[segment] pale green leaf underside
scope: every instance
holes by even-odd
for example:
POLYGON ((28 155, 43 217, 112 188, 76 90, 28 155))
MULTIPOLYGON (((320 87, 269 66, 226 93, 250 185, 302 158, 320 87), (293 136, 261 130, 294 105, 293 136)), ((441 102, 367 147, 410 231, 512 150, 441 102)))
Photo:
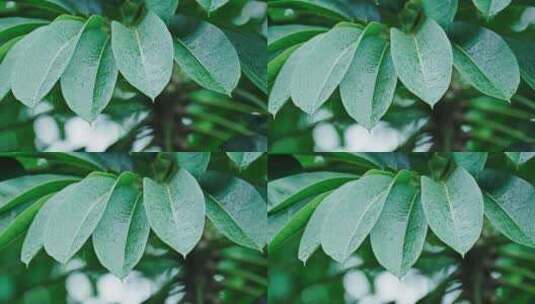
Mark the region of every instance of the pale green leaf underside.
POLYGON ((381 28, 377 23, 370 23, 364 30, 362 34, 353 59, 348 71, 344 77, 340 85, 340 92, 343 104, 348 114, 363 126, 369 129, 373 128, 379 121, 391 105, 394 95, 397 81, 397 77, 391 55, 389 46, 386 40, 380 37, 378 32, 381 28))
POLYGON ((149 236, 150 228, 143 204, 141 191, 137 183, 137 178, 133 173, 125 172, 119 177, 110 197, 105 211, 92 236, 94 250, 101 264, 118 277, 122 279, 132 270, 142 257, 149 236))
POLYGON ((487 178, 485 198, 485 214, 495 228, 507 237, 515 242, 531 247, 535 247, 535 221, 532 220, 535 216, 535 206, 533 203, 535 199, 535 188, 528 182, 516 176, 511 176, 501 177, 491 174, 485 177, 487 178))
POLYGON ((483 15, 487 17, 491 17, 495 15, 507 7, 511 2, 511 0, 472 0, 474 4, 483 14, 483 15))
POLYGON ((189 171, 194 177, 198 177, 202 175, 206 170, 209 164, 211 157, 211 152, 179 152, 174 154, 176 159, 179 167, 183 168, 189 171))
POLYGON ((206 212, 204 195, 199 185, 193 176, 186 169, 180 169, 167 184, 159 184, 149 178, 145 178, 143 182, 144 186, 143 198, 148 220, 152 229, 160 239, 185 257, 194 248, 201 238, 203 232, 206 212))
POLYGON ((183 38, 176 40, 174 46, 175 52, 174 58, 182 70, 198 84, 210 90, 225 94, 229 96, 238 84, 241 75, 239 59, 236 49, 222 31, 215 26, 204 21, 194 32, 183 38))
POLYGON ((61 87, 63 95, 69 108, 81 117, 88 121, 93 121, 104 109, 108 104, 112 97, 113 91, 117 80, 118 72, 111 48, 111 41, 109 35, 105 33, 101 30, 102 20, 100 17, 92 17, 87 23, 95 23, 86 28, 81 36, 71 61, 61 78, 61 87))
POLYGON ((336 200, 331 209, 325 217, 321 231, 321 244, 324 251, 335 260, 342 263, 360 246, 372 229, 379 217, 382 210, 392 182, 392 177, 387 175, 377 174, 371 174, 363 177, 358 180, 347 183, 333 192, 325 199, 324 204, 331 205, 330 200, 336 200))
POLYGON ((472 247, 479 238, 482 230, 483 222, 483 197, 478 185, 473 177, 463 167, 457 167, 445 181, 437 182, 428 177, 424 176, 421 179, 421 183, 422 201, 427 220, 432 231, 445 243, 451 247, 456 251, 463 255, 472 247))
POLYGON ((57 82, 65 70, 71 58, 83 27, 83 23, 71 20, 58 20, 32 33, 31 43, 22 51, 14 65, 11 77, 12 90, 15 97, 28 107, 34 107, 44 98, 57 82))
POLYGON ((391 190, 387 198, 383 209, 378 221, 371 231, 370 238, 373 251, 380 264, 400 278, 404 276, 414 264, 422 252, 427 231, 427 224, 421 203, 419 190, 414 187, 411 183, 411 176, 409 172, 405 171, 401 171, 396 178, 391 190))
POLYGON ((267 218, 266 203, 258 191, 251 185, 240 179, 230 177, 221 188, 209 190, 210 195, 207 195, 207 215, 216 228, 228 238, 232 241, 243 246, 258 250, 262 250, 266 242, 267 218))
POLYGON ((316 35, 323 32, 327 31, 328 29, 324 27, 304 25, 298 24, 292 24, 288 25, 279 25, 269 26, 268 31, 268 50, 273 51, 284 48, 287 48, 298 43, 304 42, 310 39, 316 35))
POLYGON ((210 13, 215 11, 230 1, 228 0, 196 0, 206 11, 210 13))
POLYGON ((44 238, 45 228, 49 220, 50 214, 53 209, 57 204, 61 202, 60 200, 56 200, 53 202, 47 202, 51 198, 48 196, 42 199, 46 199, 46 203, 42 206, 32 222, 25 237, 21 251, 21 255, 20 260, 28 266, 31 261, 44 246, 44 238))
POLYGON ((453 152, 452 155, 453 158, 458 165, 466 169, 468 172, 474 176, 477 176, 484 169, 488 156, 488 152, 453 152))
POLYGON ((294 104, 305 112, 311 114, 315 112, 324 104, 341 82, 351 63, 362 30, 356 27, 340 26, 332 29, 323 35, 317 40, 311 40, 302 47, 310 50, 306 52, 306 56, 302 55, 296 65, 291 81, 291 96, 294 104), (314 48, 310 48, 309 44, 314 44, 314 48))
POLYGON ((451 81, 453 58, 451 45, 444 31, 433 19, 427 18, 418 28, 415 33, 407 34, 395 28, 391 28, 391 39, 392 57, 397 74, 404 85, 413 93, 431 106, 434 106, 442 97, 448 89, 451 81))
POLYGON ((108 202, 112 190, 115 184, 115 178, 109 175, 98 173, 93 173, 81 181, 65 188, 53 196, 48 203, 56 206, 50 212, 50 216, 45 228, 44 246, 47 253, 59 262, 65 263, 77 253, 91 235, 99 222, 108 202))
POLYGON ((497 34, 487 29, 478 27, 464 23, 455 23, 452 27, 452 40, 454 44, 454 64, 456 69, 461 75, 465 79, 479 91, 489 96, 508 101, 516 92, 520 82, 520 70, 515 56, 504 40, 497 34))
POLYGON ((302 58, 306 58, 316 48, 316 44, 321 40, 324 34, 321 34, 316 36, 300 47, 290 55, 288 59, 284 64, 278 74, 271 89, 268 101, 268 109, 271 114, 274 115, 281 109, 291 96, 291 88, 293 76, 296 72, 296 69, 302 58))
POLYGON ((148 12, 142 21, 136 27, 128 28, 116 21, 112 22, 112 48, 115 60, 119 70, 128 82, 153 100, 161 93, 169 82, 171 78, 173 67, 173 43, 172 38, 165 24, 158 16, 151 12, 148 12))

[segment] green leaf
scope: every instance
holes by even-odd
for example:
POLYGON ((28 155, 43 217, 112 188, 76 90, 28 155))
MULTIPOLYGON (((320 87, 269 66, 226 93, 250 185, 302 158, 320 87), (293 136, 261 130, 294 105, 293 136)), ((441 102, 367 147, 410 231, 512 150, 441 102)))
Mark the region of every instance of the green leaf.
POLYGON ((0 249, 4 248, 12 242, 22 236, 30 225, 35 215, 44 203, 51 197, 49 195, 41 198, 36 201, 19 206, 0 215, 0 249))
POLYGON ((207 216, 217 229, 230 240, 240 245, 261 251, 266 243, 267 219, 266 203, 258 191, 251 185, 245 181, 234 177, 228 177, 218 174, 212 174, 207 180, 214 179, 212 183, 208 182, 205 188, 208 193, 206 202, 207 206, 207 216))
POLYGON ((319 15, 324 16, 338 20, 351 20, 354 18, 348 12, 352 10, 344 3, 339 0, 274 0, 269 2, 269 8, 291 8, 304 11, 309 13, 313 13, 319 15))
POLYGON ((394 28, 391 29, 392 56, 396 71, 401 81, 407 89, 433 107, 442 97, 448 89, 451 81, 453 58, 451 45, 444 31, 433 19, 427 18, 417 29, 415 33, 406 34, 399 30, 394 28))
POLYGON ((329 201, 334 200, 339 201, 333 205, 324 220, 321 230, 321 243, 325 252, 335 260, 342 263, 360 246, 372 229, 379 217, 383 208, 385 201, 390 190, 393 178, 391 176, 380 174, 370 174, 363 177, 356 181, 349 182, 336 190, 325 199, 325 204, 330 204, 329 201))
POLYGON ((0 66, 0 101, 5 98, 12 88, 12 80, 13 70, 16 62, 18 58, 33 42, 36 39, 47 29, 45 28, 39 28, 15 43, 15 45, 11 48, 2 62, 0 66))
POLYGON ((208 89, 230 96, 235 87, 237 86, 241 75, 238 53, 230 41, 220 29, 209 23, 203 21, 194 32, 181 39, 177 39, 174 44, 175 52, 174 58, 182 70, 198 84, 208 89))
POLYGON ((179 0, 145 0, 145 4, 148 10, 152 11, 162 19, 165 23, 169 23, 169 22, 175 13, 179 4, 179 0))
POLYGON ((302 44, 298 44, 282 51, 278 51, 272 56, 270 58, 267 69, 267 76, 268 86, 272 86, 273 83, 279 72, 288 59, 302 44))
POLYGON ((532 51, 535 49, 535 42, 521 41, 514 39, 506 39, 507 43, 514 53, 518 61, 520 69, 521 77, 534 91, 535 89, 535 52, 532 51))
POLYGON ((531 158, 535 157, 535 152, 505 152, 506 156, 516 165, 522 165, 529 161, 531 158))
POLYGON ((457 164, 467 170, 471 175, 476 176, 484 169, 488 156, 488 152, 453 152, 452 155, 453 158, 457 164))
POLYGON ((466 23, 457 22, 452 25, 451 31, 454 50, 454 65, 463 78, 467 80, 474 88, 489 96, 508 101, 516 92, 520 82, 520 73, 517 61, 513 53, 504 40, 497 34, 487 29, 471 25, 466 23))
POLYGON ((264 38, 254 35, 229 31, 225 31, 225 34, 232 43, 237 51, 243 71, 249 80, 263 92, 267 94, 268 90, 267 85, 267 60, 268 55, 266 47, 266 42, 264 38))
POLYGON ((139 261, 143 255, 150 231, 149 223, 143 206, 142 195, 139 183, 138 176, 129 172, 125 172, 119 176, 113 190, 104 213, 93 234, 92 239, 95 252, 101 264, 118 277, 122 279, 130 272, 139 261))
POLYGON ((279 25, 269 26, 268 31, 268 50, 271 52, 281 49, 285 49, 292 46, 306 41, 319 34, 327 31, 328 29, 324 27, 317 26, 313 26, 297 24, 291 24, 289 25, 279 25))
POLYGON ((115 178, 111 175, 100 173, 92 173, 81 181, 65 188, 52 197, 48 203, 56 206, 50 212, 49 220, 45 228, 44 245, 46 252, 52 257, 59 262, 64 263, 71 259, 90 237, 101 218, 115 184, 115 178))
MULTIPOLYGON (((290 214, 288 214, 281 228, 271 237, 269 245, 269 251, 271 252, 278 249, 282 247, 288 239, 297 233, 300 229, 304 227, 311 216, 317 207, 330 192, 326 192, 320 194, 309 201, 307 201, 305 205, 290 214)), ((268 220, 271 226, 272 218, 277 218, 278 213, 287 211, 283 210, 269 216, 268 220)), ((319 239, 318 244, 319 246, 319 239)))
POLYGON ((300 47, 293 53, 291 55, 281 69, 276 78, 270 93, 268 103, 268 111, 274 115, 281 109, 288 100, 290 98, 292 81, 298 65, 302 59, 308 57, 311 52, 316 49, 316 46, 322 38, 324 34, 316 36, 300 47))
POLYGON ((535 188, 528 182, 516 176, 502 174, 491 171, 485 171, 481 181, 482 186, 485 191, 485 214, 493 226, 508 238, 515 242, 522 244, 526 246, 535 247, 535 221, 533 220, 535 216, 535 206, 533 203, 535 200, 535 188))
POLYGON ((303 48, 310 48, 310 44, 314 43, 314 48, 307 52, 305 56, 301 56, 297 64, 291 80, 291 96, 295 104, 305 112, 311 114, 317 111, 328 99, 342 80, 350 65, 362 30, 356 27, 348 26, 339 26, 332 29, 324 35, 318 40, 311 40, 304 45, 303 48))
POLYGON ((298 258, 305 264, 311 255, 321 246, 321 235, 322 227, 324 227, 324 221, 327 216, 338 202, 339 202, 338 197, 329 198, 332 192, 328 192, 327 197, 321 199, 319 206, 315 209, 306 226, 300 241, 298 254, 298 258))
POLYGON ((15 17, 6 17, 4 18, 0 18, 0 44, 2 44, 13 38, 27 33, 33 30, 38 27, 45 25, 49 23, 47 20, 33 18, 15 17))
POLYGON ((485 17, 491 17, 497 14, 508 6, 511 2, 511 0, 473 0, 474 5, 480 10, 485 17))
POLYGON ((427 231, 427 224, 420 198, 420 194, 418 190, 411 181, 411 174, 407 171, 400 171, 396 177, 381 214, 376 224, 371 231, 370 238, 373 251, 380 264, 400 278, 404 276, 415 263, 422 252, 427 231))
POLYGON ((128 28, 116 21, 112 22, 112 48, 115 60, 120 72, 128 82, 153 100, 161 93, 169 82, 171 78, 173 67, 173 43, 172 38, 165 24, 158 16, 151 12, 148 12, 142 21, 136 27, 128 28))
POLYGON ((343 104, 349 115, 363 126, 369 129, 373 128, 379 121, 391 105, 394 95, 397 82, 397 77, 390 51, 389 45, 385 39, 379 36, 382 28, 379 24, 372 22, 366 27, 361 35, 357 48, 350 67, 340 85, 340 91, 343 104))
POLYGON ((21 254, 20 258, 22 262, 28 266, 31 261, 44 246, 44 238, 45 228, 49 220, 51 212, 61 201, 59 200, 49 201, 53 194, 50 194, 40 199, 43 200, 44 204, 35 217, 30 225, 22 246, 21 254))
POLYGON ((144 191, 143 198, 145 207, 150 225, 152 229, 160 239, 185 257, 196 245, 201 239, 204 227, 206 210, 205 205, 205 199, 202 190, 196 180, 187 170, 180 169, 167 184, 159 184, 149 178, 145 178, 143 182, 144 191))
POLYGON ((427 220, 432 231, 445 243, 464 256, 469 249, 473 246, 478 239, 481 233, 483 224, 483 197, 478 185, 473 177, 463 167, 457 167, 446 180, 437 182, 426 176, 422 176, 421 181, 422 201, 427 220))
POLYGON ((71 2, 70 4, 68 0, 15 0, 15 2, 27 3, 28 4, 36 7, 53 10, 53 11, 58 12, 63 12, 73 14, 75 13, 74 8, 73 9, 71 2))
POLYGON ((102 17, 94 16, 89 19, 83 33, 80 38, 73 56, 67 68, 61 78, 61 86, 62 92, 68 106, 78 115, 88 121, 93 121, 104 109, 108 104, 111 99, 118 75, 118 69, 117 69, 111 48, 110 37, 102 29, 104 21, 102 17))
POLYGON ((264 152, 226 152, 227 156, 241 169, 243 169, 249 166, 250 165, 264 154, 264 152))
POLYGON ((198 178, 200 176, 205 172, 209 164, 211 157, 211 152, 179 152, 174 154, 176 158, 179 167, 183 168, 190 172, 193 176, 198 178))
POLYGON ((282 209, 308 197, 317 195, 337 188, 347 182, 358 178, 358 176, 351 174, 335 172, 311 172, 307 173, 302 173, 280 178, 269 182, 268 185, 268 212, 272 213, 282 209))
POLYGON ((230 1, 228 0, 196 0, 206 11, 210 13, 215 11, 230 1))
POLYGON ((426 16, 433 19, 444 28, 448 28, 449 25, 453 22, 459 6, 459 0, 423 0, 423 8, 426 16))
POLYGON ((0 182, 0 213, 10 209, 28 201, 34 200, 50 193, 56 192, 66 186, 79 180, 78 178, 70 176, 47 174, 41 174, 39 175, 29 175, 7 180, 0 182))
POLYGON ((11 76, 12 90, 15 97, 28 107, 35 107, 48 93, 60 78, 69 63, 84 25, 80 22, 71 20, 57 20, 46 26, 41 28, 37 37, 37 34, 31 38, 31 42, 16 59, 11 76))

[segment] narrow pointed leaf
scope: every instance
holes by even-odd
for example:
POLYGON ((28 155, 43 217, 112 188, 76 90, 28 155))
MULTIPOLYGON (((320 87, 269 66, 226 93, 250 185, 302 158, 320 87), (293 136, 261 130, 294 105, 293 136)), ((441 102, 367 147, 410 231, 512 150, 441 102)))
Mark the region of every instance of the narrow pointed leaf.
POLYGON ((49 200, 49 204, 57 205, 51 212, 50 217, 45 228, 44 246, 47 253, 59 262, 65 263, 73 257, 89 238, 98 224, 105 209, 112 191, 115 184, 115 178, 109 175, 100 173, 93 173, 78 183, 70 185, 59 192, 49 200))
POLYGON ((459 0, 423 0, 423 8, 426 16, 433 19, 444 28, 448 28, 449 25, 453 22, 459 6, 459 0))
POLYGON ((25 237, 21 251, 21 261, 28 266, 31 261, 44 246, 44 238, 45 228, 49 220, 51 212, 61 201, 59 200, 49 201, 53 194, 50 194, 40 199, 40 200, 44 200, 44 204, 39 210, 32 222, 25 237))
POLYGON ((491 171, 486 171, 481 180, 482 187, 485 191, 485 215, 496 229, 513 241, 526 246, 535 247, 535 221, 532 220, 535 216, 535 190, 534 186, 524 179, 515 176, 503 174, 491 171))
POLYGON ((306 43, 304 47, 313 42, 315 47, 308 52, 306 56, 302 56, 296 66, 291 82, 291 96, 294 104, 300 108, 305 112, 311 114, 318 110, 328 99, 342 80, 350 65, 362 30, 356 27, 348 26, 339 26, 332 29, 324 35, 318 40, 312 40, 306 43))
POLYGON ((472 176, 476 177, 484 169, 488 156, 488 152, 453 152, 452 155, 453 158, 458 165, 466 169, 472 176))
POLYGON ((204 227, 206 210, 205 207, 205 199, 201 188, 193 176, 186 169, 180 169, 167 184, 159 184, 152 180, 147 178, 144 179, 143 184, 144 190, 143 199, 149 222, 152 229, 160 239, 185 257, 194 248, 201 238, 204 227))
POLYGON ((241 169, 243 169, 249 166, 264 154, 263 152, 226 152, 227 156, 241 169))
POLYGON ((33 30, 38 27, 48 24, 47 20, 33 18, 17 17, 6 17, 0 19, 0 44, 2 44, 13 38, 27 33, 33 30))
POLYGON ((518 165, 522 165, 529 161, 531 158, 535 157, 535 152, 505 152, 506 155, 512 162, 518 166, 518 165))
POLYGON ((3 213, 0 216, 0 249, 4 248, 12 242, 22 236, 30 225, 32 220, 39 210, 49 197, 50 196, 45 196, 33 202, 28 202, 13 209, 3 213))
POLYGON ((504 9, 510 4, 511 4, 511 0, 473 0, 474 5, 481 11, 483 15, 487 17, 491 17, 497 14, 504 9))
POLYGON ((378 221, 371 231, 370 238, 373 251, 380 264, 400 278, 405 275, 415 263, 422 252, 427 231, 427 224, 421 203, 419 190, 411 183, 411 174, 407 171, 401 171, 396 177, 392 189, 388 195, 383 209, 378 221))
POLYGON ((145 2, 147 9, 153 12, 161 18, 165 23, 169 23, 169 22, 175 13, 179 4, 179 0, 145 0, 145 2))
POLYGON ((311 52, 315 49, 317 44, 322 38, 323 33, 317 36, 316 36, 300 47, 293 53, 291 55, 282 67, 276 78, 270 93, 268 103, 268 109, 271 114, 274 115, 281 109, 288 100, 290 98, 292 81, 298 65, 302 59, 308 57, 311 52))
POLYGON ((215 11, 230 1, 228 0, 196 0, 206 11, 210 13, 215 11))
POLYGON ((454 64, 456 69, 461 75, 465 79, 479 91, 489 96, 508 101, 516 92, 520 82, 520 70, 515 56, 504 40, 497 34, 487 29, 464 23, 459 22, 452 24, 451 30, 454 53, 454 64))
POLYGON ((347 182, 358 178, 358 176, 351 174, 335 172, 319 172, 314 172, 302 173, 280 178, 269 182, 268 185, 268 212, 272 213, 285 208, 295 203, 308 197, 320 194, 337 188, 347 182))
POLYGON ((331 196, 331 191, 326 197, 322 198, 319 204, 313 213, 305 228, 304 232, 301 238, 298 251, 298 257, 304 264, 312 255, 321 245, 321 232, 324 225, 325 218, 334 208, 334 206, 340 202, 337 196, 331 196))
POLYGON ((108 104, 112 97, 113 91, 117 80, 118 72, 111 48, 111 41, 109 35, 102 31, 103 21, 102 17, 92 17, 81 36, 71 61, 61 78, 61 87, 63 95, 69 108, 83 118, 89 121, 93 121, 104 109, 108 104))
MULTIPOLYGON (((287 240, 297 233, 300 230, 304 227, 311 216, 318 206, 330 192, 325 192, 307 201, 305 205, 290 213, 285 220, 283 225, 272 235, 270 235, 269 246, 269 252, 273 251, 283 247, 287 240)), ((269 216, 268 221, 271 225, 271 219, 277 217, 279 212, 283 213, 287 210, 283 210, 269 216)))
POLYGON ((481 234, 483 222, 483 197, 478 185, 473 177, 463 167, 457 167, 445 181, 435 181, 428 177, 422 176, 421 183, 422 201, 427 220, 432 231, 445 243, 451 247, 456 251, 463 255, 475 244, 481 234))
POLYGON ((83 23, 72 20, 58 20, 42 28, 43 30, 39 32, 39 36, 35 36, 32 40, 31 44, 19 55, 13 69, 12 76, 12 88, 14 96, 28 107, 33 107, 44 98, 60 78, 67 67, 73 54, 81 32, 83 28, 83 23))
POLYGON ((392 56, 396 71, 401 81, 406 88, 431 106, 434 106, 442 97, 448 89, 451 81, 453 58, 451 45, 445 31, 432 19, 428 18, 416 29, 415 33, 407 34, 395 28, 391 29, 391 40, 392 56))
POLYGON ((169 82, 171 78, 173 66, 173 45, 172 38, 165 24, 158 16, 151 12, 148 12, 142 21, 136 27, 128 28, 116 21, 112 22, 112 48, 115 60, 119 70, 128 82, 153 100, 162 92, 169 82))
POLYGON ((377 23, 371 23, 364 29, 350 67, 340 85, 340 91, 343 104, 348 114, 354 119, 365 127, 369 129, 373 128, 379 121, 391 105, 394 95, 397 82, 397 77, 390 52, 390 48, 386 40, 378 35, 381 28, 377 23))
POLYGON ((197 83, 206 88, 223 94, 230 95, 238 83, 241 75, 238 53, 230 41, 220 29, 209 23, 203 21, 194 32, 183 38, 176 39, 174 46, 174 59, 183 71, 197 83))
POLYGON ((279 25, 269 26, 268 31, 268 48, 270 52, 275 51, 279 49, 285 49, 296 44, 308 41, 310 39, 318 34, 325 32, 328 30, 327 28, 318 26, 313 26, 297 24, 291 24, 289 25, 279 25))
POLYGON ((230 240, 240 245, 261 251, 266 243, 267 219, 266 203, 259 192, 251 185, 245 181, 234 177, 228 177, 213 173, 205 179, 205 188, 208 193, 206 202, 207 206, 207 216, 217 229, 230 240))
POLYGON ((149 236, 150 228, 143 204, 142 195, 138 178, 134 173, 125 172, 119 177, 110 197, 105 211, 94 232, 92 239, 95 252, 101 264, 118 277, 122 279, 132 270, 142 257, 149 236))
POLYGON ((27 202, 57 191, 72 183, 76 182, 80 179, 78 178, 70 176, 47 174, 42 174, 38 175, 29 175, 7 180, 0 182, 0 213, 27 202))
POLYGON ((336 200, 340 201, 333 205, 332 209, 326 216, 321 229, 321 242, 323 250, 336 261, 343 263, 361 245, 372 229, 380 215, 391 186, 392 180, 391 176, 380 174, 370 174, 363 177, 356 181, 349 182, 339 188, 328 196, 326 200, 336 200))

